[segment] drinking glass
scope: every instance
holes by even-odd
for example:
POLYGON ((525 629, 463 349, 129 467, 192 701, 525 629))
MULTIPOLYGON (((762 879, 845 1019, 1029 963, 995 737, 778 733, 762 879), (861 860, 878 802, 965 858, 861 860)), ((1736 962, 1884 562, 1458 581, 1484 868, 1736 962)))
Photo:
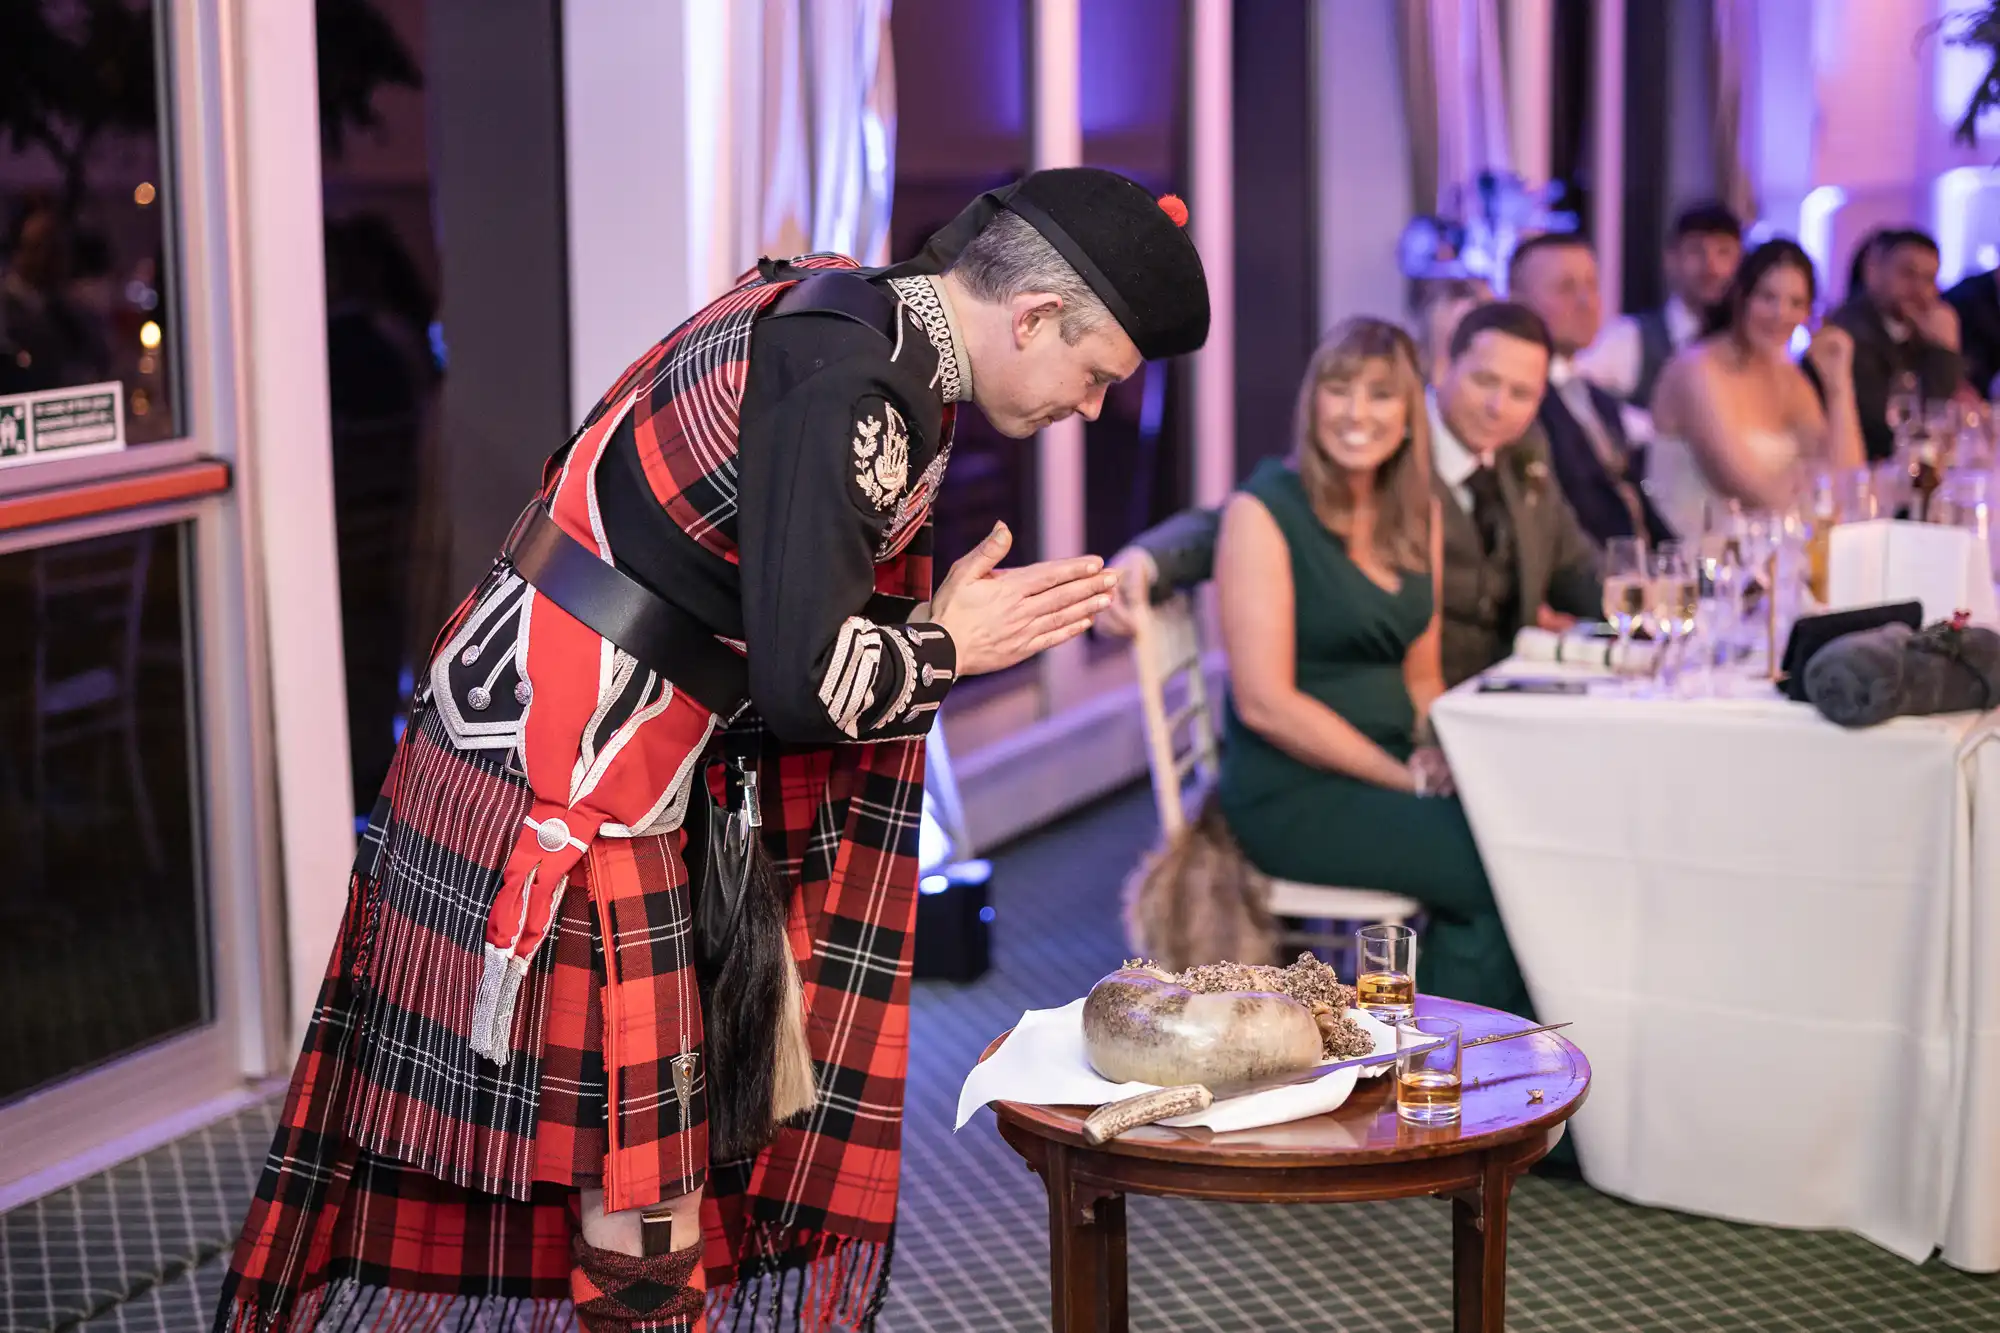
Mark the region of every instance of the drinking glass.
POLYGON ((1617 653, 1615 665, 1621 669, 1631 653, 1629 647, 1634 631, 1646 611, 1648 570, 1645 546, 1639 538, 1611 538, 1606 545, 1603 590, 1603 608, 1605 616, 1617 631, 1617 653))
POLYGON ((1982 403, 1962 406, 1960 412, 1960 423, 1950 461, 1953 467, 1983 470, 1993 467, 1993 417, 1989 405, 1982 403))
POLYGON ((1902 443, 1906 433, 1917 421, 1923 402, 1918 378, 1912 371, 1898 374, 1892 385, 1892 390, 1887 400, 1885 419, 1898 444, 1902 443))
POLYGON ((1662 642, 1660 665, 1664 668, 1679 646, 1694 630, 1699 607, 1699 584, 1693 564, 1686 549, 1679 542, 1663 542, 1652 554, 1648 581, 1647 618, 1653 632, 1662 642))
POLYGON ((1938 446, 1940 437, 1926 432, 1913 433, 1897 447, 1895 462, 1902 473, 1905 499, 1904 516, 1916 521, 1924 521, 1932 498, 1941 480, 1941 453, 1938 446))
POLYGON ((1460 1023, 1443 1017, 1413 1016, 1397 1024, 1397 1108, 1400 1118, 1411 1123, 1430 1126, 1455 1124, 1460 1120, 1462 1089, 1462 1036, 1460 1023))
POLYGON ((1868 467, 1871 511, 1870 518, 1898 518, 1906 512, 1910 503, 1910 478, 1905 460, 1900 454, 1896 459, 1881 461, 1868 467))
POLYGON ((1885 507, 1876 484, 1876 473, 1868 465, 1843 470, 1835 474, 1836 522, 1865 521, 1888 516, 1890 510, 1885 507))
POLYGON ((1415 992, 1414 973, 1416 938, 1413 929, 1399 924, 1377 924, 1363 927, 1357 932, 1357 1008, 1390 1023, 1395 1023, 1413 1014, 1415 992))
POLYGON ((1712 563, 1705 561, 1708 594, 1701 607, 1699 633, 1705 648, 1705 661, 1708 666, 1726 665, 1734 660, 1738 647, 1749 575, 1742 558, 1738 541, 1730 537, 1722 541, 1712 563))
POLYGON ((1922 433, 1928 438, 1932 452, 1936 454, 1948 449, 1954 444, 1963 420, 1962 410, 1953 399, 1933 399, 1926 402, 1922 433))
POLYGON ((1970 530, 1988 556, 1989 566, 1996 581, 2000 581, 2000 548, 1995 545, 1996 538, 2000 538, 2000 516, 1995 513, 1996 501, 2000 501, 1995 476, 1990 472, 1968 468, 1955 468, 1947 471, 1932 508, 1933 522, 1970 530))

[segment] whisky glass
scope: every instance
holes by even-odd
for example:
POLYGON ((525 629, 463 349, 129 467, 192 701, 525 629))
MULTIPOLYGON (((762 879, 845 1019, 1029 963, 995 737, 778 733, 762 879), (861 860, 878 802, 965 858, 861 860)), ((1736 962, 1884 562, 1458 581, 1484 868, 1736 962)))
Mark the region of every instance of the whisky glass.
POLYGON ((1400 1119, 1413 1124, 1431 1126, 1455 1124, 1460 1120, 1462 1093, 1462 1034, 1459 1022, 1436 1016, 1412 1016, 1397 1024, 1397 1109, 1400 1119))
POLYGON ((1413 1014, 1415 993, 1414 974, 1416 940, 1414 931, 1401 924, 1378 924, 1362 927, 1356 934, 1357 966, 1357 1006, 1374 1017, 1392 1025, 1413 1014))

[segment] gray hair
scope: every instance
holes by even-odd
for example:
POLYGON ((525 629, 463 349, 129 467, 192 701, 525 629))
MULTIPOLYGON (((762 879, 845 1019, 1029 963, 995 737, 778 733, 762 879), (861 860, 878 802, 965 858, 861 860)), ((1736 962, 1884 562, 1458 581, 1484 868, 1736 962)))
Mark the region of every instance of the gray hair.
POLYGON ((1058 330, 1065 343, 1073 345, 1111 316, 1104 303, 1062 255, 1029 223, 1017 215, 1003 210, 964 248, 949 269, 977 299, 999 305, 1027 292, 1047 292, 1063 302, 1058 330))

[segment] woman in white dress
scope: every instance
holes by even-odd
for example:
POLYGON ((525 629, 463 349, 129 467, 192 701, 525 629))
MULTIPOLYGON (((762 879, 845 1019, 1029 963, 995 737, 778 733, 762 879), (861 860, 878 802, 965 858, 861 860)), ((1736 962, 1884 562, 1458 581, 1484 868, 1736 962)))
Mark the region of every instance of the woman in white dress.
POLYGON ((1657 435, 1649 451, 1647 490, 1664 517, 1684 538, 1695 538, 1735 500, 1747 509, 1784 510, 1797 497, 1808 467, 1852 468, 1863 465, 1862 441, 1851 376, 1853 344, 1847 332, 1828 325, 1814 335, 1808 354, 1825 394, 1824 403, 1788 350, 1795 330, 1812 312, 1816 285, 1810 259, 1796 243, 1783 239, 1765 242, 1744 259, 1722 303, 1709 313, 1704 336, 1677 355, 1663 372, 1652 404, 1657 435))

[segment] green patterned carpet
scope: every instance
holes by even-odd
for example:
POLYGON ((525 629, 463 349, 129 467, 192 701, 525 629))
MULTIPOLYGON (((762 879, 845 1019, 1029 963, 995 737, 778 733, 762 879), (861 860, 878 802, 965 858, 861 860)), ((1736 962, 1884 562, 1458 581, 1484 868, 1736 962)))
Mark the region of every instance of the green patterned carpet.
MULTIPOLYGON (((1067 1002, 1121 959, 1116 887, 1153 831, 1150 801, 1135 791, 1016 846, 996 859, 996 969, 974 987, 920 982, 915 1003, 905 1191, 885 1333, 986 1333, 1048 1327, 1045 1203, 1040 1184, 1000 1141, 986 1112, 955 1137, 948 1128, 960 1080, 982 1046, 1026 1009, 1067 1002)), ((1850 1235, 1769 1230, 1624 1205, 1577 1184, 1528 1178, 1514 1195, 1508 1325, 1516 1333, 1693 1333, 1698 1330, 1893 1333, 1897 1330, 2000 1330, 2000 1277, 1971 1277, 1935 1261, 1917 1267, 1850 1235)), ((1449 1206, 1437 1201, 1290 1209, 1132 1200, 1129 1207, 1132 1326, 1140 1330, 1350 1330, 1354 1333, 1404 1333, 1449 1329, 1449 1206)), ((197 1330, 206 1327, 219 1277, 219 1258, 240 1216, 275 1113, 268 1104, 0 1219, 0 1320, 5 1329, 197 1330)))

